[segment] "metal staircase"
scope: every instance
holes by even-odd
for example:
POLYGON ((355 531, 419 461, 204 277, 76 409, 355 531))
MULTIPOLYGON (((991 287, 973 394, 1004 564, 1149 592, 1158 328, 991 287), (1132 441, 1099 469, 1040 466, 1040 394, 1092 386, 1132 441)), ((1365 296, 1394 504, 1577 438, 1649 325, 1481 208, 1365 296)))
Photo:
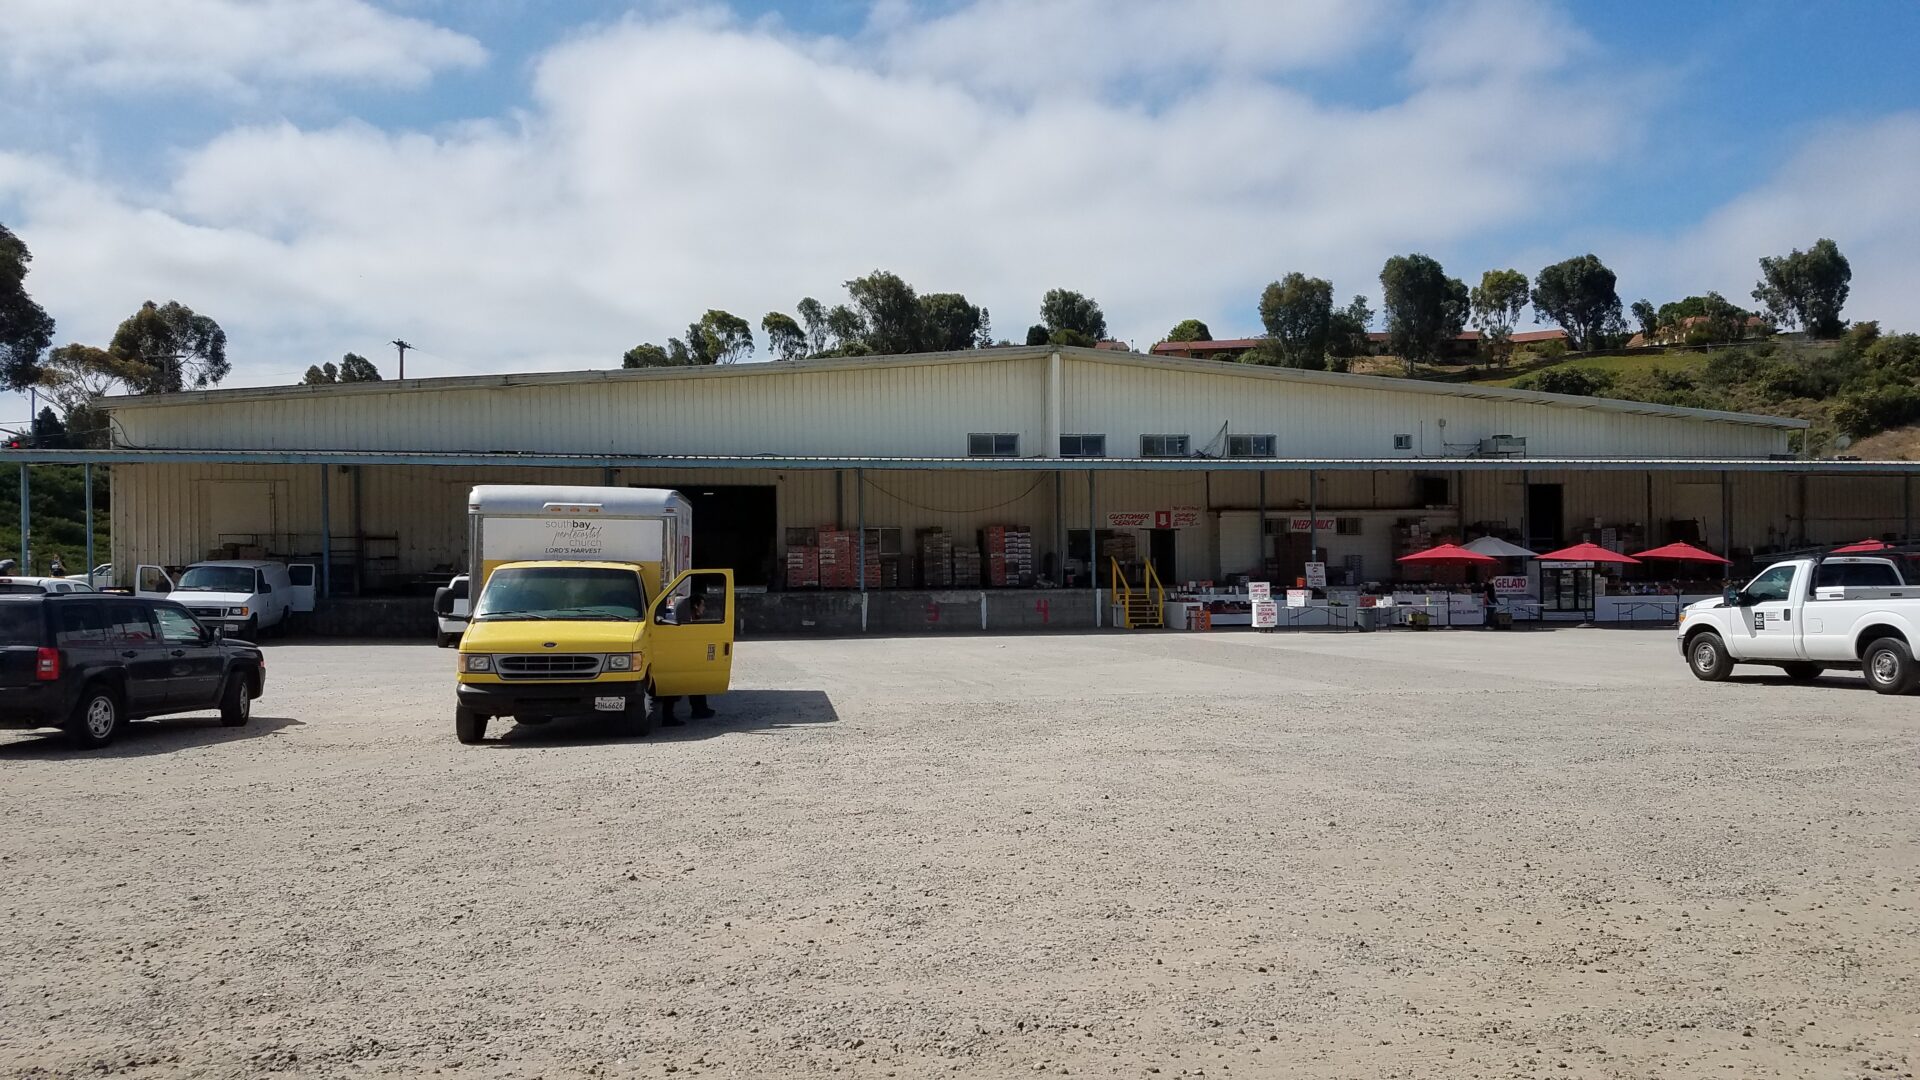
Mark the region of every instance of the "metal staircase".
POLYGON ((1119 627, 1127 629, 1164 629, 1165 590, 1150 562, 1145 564, 1142 584, 1135 586, 1129 582, 1117 559, 1110 559, 1112 586, 1119 627))

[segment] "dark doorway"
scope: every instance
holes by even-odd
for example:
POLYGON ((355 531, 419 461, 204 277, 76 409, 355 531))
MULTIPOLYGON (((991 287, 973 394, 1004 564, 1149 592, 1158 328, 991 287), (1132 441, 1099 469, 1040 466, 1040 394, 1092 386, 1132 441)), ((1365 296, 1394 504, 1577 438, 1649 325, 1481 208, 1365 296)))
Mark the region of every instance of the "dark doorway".
POLYGON ((733 569, 737 586, 765 587, 770 584, 774 568, 778 522, 776 488, 772 486, 706 485, 679 487, 693 506, 693 568, 733 569))
POLYGON ((1175 581, 1177 529, 1153 529, 1150 534, 1149 558, 1156 574, 1164 585, 1175 581))
POLYGON ((1528 484, 1526 491, 1527 519, 1527 546, 1539 552, 1559 546, 1563 543, 1564 517, 1563 485, 1559 484, 1528 484))

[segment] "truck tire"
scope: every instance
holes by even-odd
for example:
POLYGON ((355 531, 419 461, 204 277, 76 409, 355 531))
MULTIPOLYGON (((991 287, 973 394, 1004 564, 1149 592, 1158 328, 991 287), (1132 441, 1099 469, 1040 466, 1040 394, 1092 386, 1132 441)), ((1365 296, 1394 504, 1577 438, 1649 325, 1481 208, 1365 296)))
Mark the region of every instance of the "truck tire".
POLYGON ((621 734, 639 738, 652 734, 656 721, 657 702, 650 689, 642 683, 637 694, 629 696, 627 706, 616 721, 621 734))
POLYGON ((437 647, 442 649, 451 648, 457 643, 457 636, 452 634, 442 632, 437 634, 437 647))
POLYGON ((70 740, 77 749, 98 749, 110 743, 124 723, 124 711, 120 696, 113 686, 103 682, 95 682, 84 688, 66 728, 70 740))
POLYGON ((476 744, 485 741, 488 718, 464 706, 457 706, 456 711, 456 734, 458 741, 464 744, 476 744))
POLYGON ((1790 680, 1797 682, 1810 682, 1816 680, 1826 670, 1824 666, 1816 663, 1808 662, 1782 664, 1782 669, 1790 680))
POLYGON ((249 722, 251 699, 246 671, 235 669, 228 676, 224 685, 219 703, 221 722, 224 726, 233 727, 244 726, 249 722))
POLYGON ((1724 681, 1731 673, 1734 663, 1719 635, 1711 632, 1703 632, 1689 642, 1687 655, 1689 667, 1695 677, 1703 681, 1724 681))
POLYGON ((1916 677, 1915 661, 1908 645, 1899 639, 1889 637, 1875 640, 1869 644, 1862 654, 1862 666, 1870 685, 1879 693, 1891 695, 1905 694, 1913 689, 1916 677))

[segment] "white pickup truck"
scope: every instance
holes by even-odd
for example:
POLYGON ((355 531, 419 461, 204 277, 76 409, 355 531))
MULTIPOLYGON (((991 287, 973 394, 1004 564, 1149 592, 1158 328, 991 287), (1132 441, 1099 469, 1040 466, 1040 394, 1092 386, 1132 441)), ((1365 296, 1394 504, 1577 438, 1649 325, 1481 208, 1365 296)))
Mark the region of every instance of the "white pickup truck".
POLYGON ((1891 558, 1812 555, 1775 562, 1740 589, 1728 589, 1721 599, 1696 602, 1681 611, 1678 632, 1680 650, 1696 678, 1713 682, 1726 679, 1736 664, 1746 663, 1778 667, 1795 681, 1810 681, 1829 669, 1861 669, 1876 692, 1902 695, 1920 685, 1920 669, 1914 654, 1920 643, 1920 586, 1908 584, 1898 564, 1891 558))

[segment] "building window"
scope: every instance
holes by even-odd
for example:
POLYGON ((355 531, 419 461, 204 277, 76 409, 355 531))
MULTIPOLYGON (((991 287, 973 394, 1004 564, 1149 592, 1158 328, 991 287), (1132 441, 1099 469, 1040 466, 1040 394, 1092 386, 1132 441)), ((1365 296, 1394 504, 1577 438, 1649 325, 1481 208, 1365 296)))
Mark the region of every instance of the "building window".
POLYGON ((1018 435, 1011 433, 970 433, 968 437, 968 453, 970 457, 1018 457, 1018 435))
POLYGON ((1425 507, 1437 507, 1450 505, 1451 497, 1449 477, 1419 477, 1415 478, 1416 488, 1416 504, 1425 507))
POLYGON ((1182 458, 1190 456, 1190 440, 1188 435, 1160 434, 1141 435, 1141 457, 1146 458, 1182 458))
POLYGON ((1269 458, 1274 456, 1275 437, 1271 435, 1229 435, 1227 441, 1227 457, 1232 458, 1269 458))
POLYGON ((1105 445, 1105 436, 1100 434, 1061 435, 1059 455, 1064 458, 1100 458, 1106 456, 1105 445))
POLYGON ((1396 434, 1394 437, 1394 450, 1412 450, 1412 434, 1396 434))
POLYGON ((1336 527, 1335 531, 1337 535, 1356 536, 1362 534, 1362 525, 1363 519, 1359 517, 1338 517, 1336 521, 1336 527))

